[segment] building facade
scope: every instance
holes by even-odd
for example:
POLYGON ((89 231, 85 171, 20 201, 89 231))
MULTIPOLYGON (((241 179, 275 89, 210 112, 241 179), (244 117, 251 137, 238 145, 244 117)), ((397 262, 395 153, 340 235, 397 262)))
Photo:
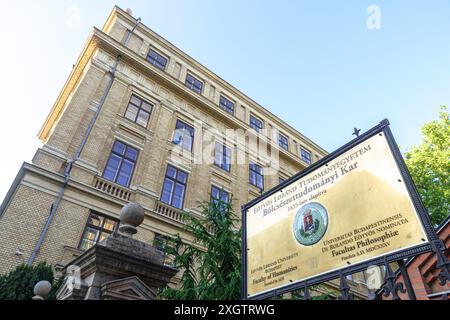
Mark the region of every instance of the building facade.
POLYGON ((326 155, 326 151, 151 30, 130 13, 115 6, 102 29, 93 29, 74 67, 38 135, 43 144, 36 152, 31 163, 24 163, 0 208, 0 273, 4 273, 22 263, 45 261, 56 266, 62 266, 116 230, 120 211, 123 205, 131 201, 140 203, 145 209, 146 217, 138 233, 138 239, 148 242, 162 243, 165 237, 179 233, 188 242, 191 236, 184 233, 181 212, 199 216, 198 203, 213 197, 228 201, 233 196, 235 213, 240 217, 240 206, 326 155))

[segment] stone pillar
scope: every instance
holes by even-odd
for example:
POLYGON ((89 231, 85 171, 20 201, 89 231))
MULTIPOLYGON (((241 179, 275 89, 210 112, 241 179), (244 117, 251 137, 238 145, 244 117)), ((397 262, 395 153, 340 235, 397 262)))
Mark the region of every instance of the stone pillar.
POLYGON ((65 276, 65 281, 62 287, 57 291, 57 300, 150 300, 154 299, 159 289, 164 288, 178 270, 168 266, 164 265, 164 255, 152 246, 132 238, 137 231, 136 227, 140 225, 144 218, 144 210, 139 204, 129 203, 121 211, 119 233, 115 233, 94 246, 72 261, 64 268, 65 276))

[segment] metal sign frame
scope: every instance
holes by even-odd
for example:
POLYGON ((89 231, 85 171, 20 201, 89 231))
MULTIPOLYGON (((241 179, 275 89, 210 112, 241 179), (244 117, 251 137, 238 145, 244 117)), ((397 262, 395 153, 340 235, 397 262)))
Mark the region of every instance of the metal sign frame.
POLYGON ((304 170, 294 175, 279 185, 271 189, 257 198, 242 206, 242 267, 241 271, 242 275, 242 298, 252 300, 265 299, 303 288, 308 296, 308 286, 332 280, 337 278, 341 278, 341 290, 345 299, 348 293, 348 288, 345 282, 345 275, 351 274, 362 271, 373 265, 387 265, 391 262, 400 260, 426 252, 432 251, 439 239, 433 227, 428 213, 423 204, 404 161, 400 151, 389 127, 389 122, 386 118, 377 125, 346 144, 335 151, 329 154, 304 170), (249 297, 248 293, 247 264, 247 210, 268 197, 281 190, 315 170, 321 167, 361 143, 378 134, 384 134, 391 152, 393 156, 414 207, 418 215, 419 220, 423 228, 428 239, 423 239, 425 243, 402 250, 401 249, 393 253, 387 254, 362 262, 335 270, 301 281, 249 297))

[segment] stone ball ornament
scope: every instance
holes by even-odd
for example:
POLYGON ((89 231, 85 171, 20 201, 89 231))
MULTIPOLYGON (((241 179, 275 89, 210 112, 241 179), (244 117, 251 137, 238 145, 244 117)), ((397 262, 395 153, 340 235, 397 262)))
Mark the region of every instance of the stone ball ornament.
POLYGON ((45 297, 50 293, 52 286, 50 282, 45 280, 41 281, 39 281, 34 287, 33 294, 34 292, 34 297, 31 299, 36 300, 44 300, 45 297))
POLYGON ((140 204, 136 203, 129 203, 122 208, 120 216, 120 221, 119 232, 125 235, 130 236, 137 233, 137 227, 143 222, 144 218, 144 208, 140 204))

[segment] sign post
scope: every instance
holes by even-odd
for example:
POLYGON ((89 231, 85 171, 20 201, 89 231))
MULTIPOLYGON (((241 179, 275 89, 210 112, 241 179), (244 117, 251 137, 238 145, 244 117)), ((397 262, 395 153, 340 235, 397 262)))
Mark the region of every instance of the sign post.
POLYGON ((384 120, 378 125, 301 172, 242 207, 243 233, 243 299, 264 299, 288 292, 333 279, 364 270, 369 266, 392 262, 432 250, 431 242, 439 240, 418 194, 390 130, 388 121, 384 120))

